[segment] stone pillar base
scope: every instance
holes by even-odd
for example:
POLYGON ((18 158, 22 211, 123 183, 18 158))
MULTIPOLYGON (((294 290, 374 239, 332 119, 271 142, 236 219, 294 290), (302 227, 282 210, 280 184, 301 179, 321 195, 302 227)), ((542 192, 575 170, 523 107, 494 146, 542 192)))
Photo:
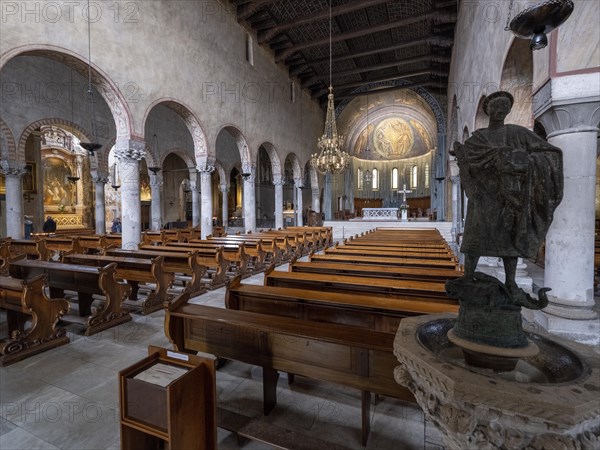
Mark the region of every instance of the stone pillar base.
POLYGON ((600 319, 597 318, 584 320, 570 319, 553 315, 544 310, 538 311, 529 310, 524 308, 522 312, 523 317, 528 321, 541 327, 548 332, 580 343, 596 347, 596 351, 600 352, 599 346, 600 344, 600 319))

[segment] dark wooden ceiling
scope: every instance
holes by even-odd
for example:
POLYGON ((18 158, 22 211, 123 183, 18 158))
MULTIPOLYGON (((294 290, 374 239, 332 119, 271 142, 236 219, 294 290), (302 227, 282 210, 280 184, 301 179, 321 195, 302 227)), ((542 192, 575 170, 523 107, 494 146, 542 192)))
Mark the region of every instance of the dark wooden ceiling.
MULTIPOLYGON (((360 88, 371 83, 401 80, 413 86, 422 86, 434 91, 446 89, 457 13, 457 0, 331 0, 332 59, 332 77, 336 100, 359 95, 360 88)), ((314 97, 324 104, 329 83, 329 0, 230 0, 237 10, 238 21, 243 22, 256 31, 258 43, 273 50, 276 63, 285 63, 291 76, 298 77, 303 88, 309 89, 314 97)))

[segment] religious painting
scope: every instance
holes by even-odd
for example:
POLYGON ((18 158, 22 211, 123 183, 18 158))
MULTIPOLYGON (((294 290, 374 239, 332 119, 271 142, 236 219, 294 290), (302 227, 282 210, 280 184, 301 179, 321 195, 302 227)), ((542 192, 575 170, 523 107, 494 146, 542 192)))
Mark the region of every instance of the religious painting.
POLYGON ((375 126, 372 124, 368 124, 367 126, 359 135, 354 146, 354 153, 357 157, 363 151, 371 147, 371 139, 375 126))
POLYGON ((143 201, 151 201, 151 194, 150 179, 148 174, 146 173, 141 172, 140 175, 140 200, 143 201))
POLYGON ((389 118, 381 121, 375 128, 373 140, 375 150, 382 156, 387 159, 397 159, 407 157, 412 149, 415 139, 412 127, 404 120, 400 118, 389 118))
MULTIPOLYGON (((22 179, 23 185, 23 193, 37 193, 36 171, 36 167, 35 163, 31 163, 27 162, 25 166, 26 173, 24 174, 22 179)), ((0 174, 0 194, 5 194, 5 178, 4 174, 0 174)))
POLYGON ((67 205, 71 204, 73 187, 67 178, 72 175, 71 169, 63 159, 55 157, 48 157, 44 159, 43 168, 44 194, 44 206, 54 206, 67 205))

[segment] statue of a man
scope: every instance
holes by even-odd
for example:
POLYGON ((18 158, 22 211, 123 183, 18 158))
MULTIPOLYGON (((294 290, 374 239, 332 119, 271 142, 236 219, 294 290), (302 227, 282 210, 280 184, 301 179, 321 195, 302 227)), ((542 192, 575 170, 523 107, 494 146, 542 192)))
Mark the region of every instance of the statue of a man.
POLYGON ((478 130, 463 144, 454 143, 454 152, 458 162, 462 184, 469 200, 463 240, 461 250, 465 255, 465 279, 472 279, 480 256, 502 257, 506 274, 505 286, 512 295, 519 296, 521 291, 514 282, 518 257, 532 258, 536 256, 552 221, 554 211, 562 199, 563 187, 562 151, 548 143, 528 129, 517 125, 503 124, 515 101, 509 92, 500 91, 487 96, 483 105, 484 112, 489 116, 489 127, 478 130))

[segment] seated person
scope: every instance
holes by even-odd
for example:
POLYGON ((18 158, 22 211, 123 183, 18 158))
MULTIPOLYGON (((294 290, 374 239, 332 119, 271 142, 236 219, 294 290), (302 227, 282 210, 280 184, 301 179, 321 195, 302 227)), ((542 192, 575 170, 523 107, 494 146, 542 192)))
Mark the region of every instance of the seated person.
POLYGON ((43 225, 43 232, 50 233, 51 233, 55 232, 57 228, 57 224, 51 216, 47 216, 46 220, 43 225))

